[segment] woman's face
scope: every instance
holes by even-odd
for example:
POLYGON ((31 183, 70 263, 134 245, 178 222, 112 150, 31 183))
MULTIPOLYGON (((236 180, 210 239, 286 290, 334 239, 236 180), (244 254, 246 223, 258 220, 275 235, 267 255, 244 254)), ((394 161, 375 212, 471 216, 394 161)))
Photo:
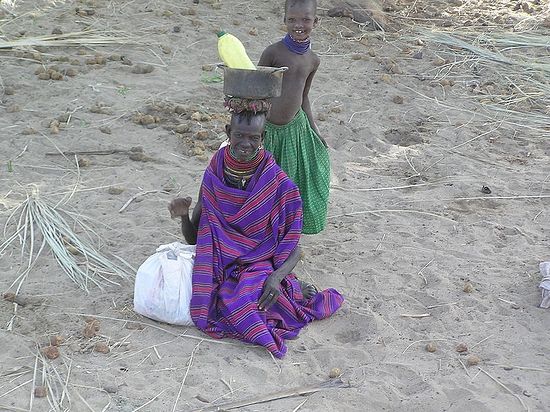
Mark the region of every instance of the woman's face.
POLYGON ((231 124, 226 126, 226 132, 229 138, 232 155, 239 161, 246 161, 250 160, 254 157, 262 143, 265 126, 265 116, 261 115, 250 117, 250 122, 245 117, 233 117, 231 124))

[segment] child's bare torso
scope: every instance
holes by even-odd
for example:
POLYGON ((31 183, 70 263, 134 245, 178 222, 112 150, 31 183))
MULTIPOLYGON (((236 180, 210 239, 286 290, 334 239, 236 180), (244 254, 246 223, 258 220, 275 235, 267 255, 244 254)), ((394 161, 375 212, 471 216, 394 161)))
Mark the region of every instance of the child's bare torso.
POLYGON ((283 125, 289 123, 295 116, 302 106, 304 91, 308 78, 314 73, 318 66, 320 61, 317 55, 310 50, 302 55, 291 52, 282 42, 277 42, 266 49, 258 65, 276 67, 288 67, 289 69, 284 73, 281 96, 272 99, 272 107, 269 113, 268 119, 272 124, 283 125))

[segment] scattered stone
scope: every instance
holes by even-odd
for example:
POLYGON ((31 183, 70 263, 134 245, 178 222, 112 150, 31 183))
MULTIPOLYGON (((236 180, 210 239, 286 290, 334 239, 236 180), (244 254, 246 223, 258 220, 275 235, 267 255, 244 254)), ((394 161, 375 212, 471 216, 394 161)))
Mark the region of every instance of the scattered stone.
POLYGON ((62 30, 58 27, 57 27, 53 29, 51 33, 55 35, 59 35, 63 34, 62 30))
POLYGON ((170 54, 172 53, 172 49, 169 46, 165 45, 160 45, 161 51, 165 54, 170 54))
POLYGON ((256 27, 254 27, 250 29, 248 33, 250 33, 248 34, 252 36, 256 36, 258 35, 258 31, 256 27))
POLYGON ((36 386, 34 390, 34 397, 37 398, 43 398, 47 396, 47 388, 44 386, 36 386))
POLYGON ((42 349, 42 352, 45 357, 51 360, 57 359, 60 355, 60 353, 58 347, 50 345, 42 349))
POLYGON ((129 159, 133 161, 146 162, 153 160, 152 158, 146 155, 142 152, 133 152, 129 154, 129 159))
POLYGON ((109 194, 114 195, 119 195, 123 193, 124 191, 124 189, 119 187, 109 187, 107 191, 109 194))
POLYGON ((133 68, 131 72, 135 74, 146 74, 150 73, 154 71, 154 66, 147 64, 140 64, 142 63, 138 64, 133 68))
POLYGON ((329 378, 334 379, 332 378, 336 378, 342 375, 340 368, 334 367, 336 368, 332 368, 329 372, 329 378))
POLYGON ((89 322, 87 320, 87 323, 84 329, 83 333, 84 337, 89 338, 96 336, 96 334, 99 330, 100 329, 100 325, 99 321, 94 319, 95 320, 93 320, 89 322))
POLYGON ((55 71, 51 73, 50 74, 50 78, 57 81, 59 80, 63 80, 64 77, 62 73, 55 71))
POLYGON ((99 129, 99 131, 105 134, 110 134, 108 135, 112 134, 112 133, 111 129, 107 126, 101 126, 99 129))
POLYGON ((441 66, 445 65, 447 62, 448 61, 440 57, 438 57, 433 61, 433 65, 438 67, 441 66))
POLYGON ((110 54, 112 55, 108 56, 108 60, 111 61, 120 61, 121 59, 121 55, 117 54, 110 54))
POLYGON ((204 66, 203 64, 201 68, 202 70, 203 71, 209 72, 214 70, 214 65, 210 64, 205 64, 204 66))
POLYGON ((466 360, 467 365, 469 366, 473 366, 478 365, 481 361, 481 359, 476 355, 470 355, 466 360))
POLYGON ((161 120, 157 117, 151 115, 143 114, 137 114, 134 118, 134 122, 138 124, 145 125, 145 126, 153 124, 160 121, 161 120))
POLYGON ((82 157, 81 156, 78 160, 78 166, 82 168, 88 167, 92 164, 91 163, 90 159, 82 157))
POLYGON ((363 36, 359 41, 359 43, 365 46, 368 46, 369 44, 369 39, 365 36, 363 36))
POLYGON ((488 186, 484 185, 483 185, 481 189, 481 192, 484 194, 491 194, 492 192, 490 188, 488 186))
POLYGON ((317 116, 317 120, 322 121, 326 121, 327 119, 326 120, 326 115, 322 113, 319 113, 317 116))
POLYGON ((37 77, 38 77, 39 80, 50 80, 50 74, 45 72, 41 73, 39 73, 37 77))
POLYGON ((461 343, 459 344, 458 344, 456 348, 456 352, 461 353, 467 352, 468 350, 467 344, 461 343))
POLYGON ((205 140, 207 139, 209 134, 208 131, 208 130, 203 129, 196 132, 195 137, 196 138, 200 140, 205 140))
POLYGON ((76 59, 74 59, 70 61, 70 65, 76 66, 80 66, 81 64, 80 60, 76 59))
POLYGON ((123 65, 132 66, 133 64, 131 60, 125 56, 121 56, 121 62, 123 65))
POLYGON ((111 384, 107 384, 103 386, 103 390, 108 393, 113 394, 117 393, 118 389, 118 386, 116 385, 111 384))
POLYGON ((381 80, 385 83, 390 84, 392 81, 391 75, 385 73, 380 76, 380 80, 381 80))
POLYGON ((422 50, 420 50, 416 52, 411 56, 415 59, 423 59, 423 54, 422 50))
POLYGON ((369 49, 368 53, 370 57, 375 57, 376 55, 376 53, 374 49, 369 49))
POLYGON ((435 344, 436 343, 430 342, 425 346, 425 350, 428 352, 432 353, 436 352, 437 348, 435 344))
POLYGON ((97 342, 94 347, 94 351, 99 353, 106 354, 110 352, 110 348, 109 347, 106 343, 102 342, 97 342))
POLYGON ((38 133, 34 128, 30 127, 26 127, 21 133, 21 134, 26 135, 33 135, 38 133))
POLYGON ((181 31, 181 26, 177 26, 179 25, 173 27, 173 32, 176 33, 180 33, 181 31))
POLYGON ((73 68, 69 68, 65 70, 65 75, 69 76, 70 77, 75 77, 78 73, 79 72, 75 69, 73 68))
POLYGON ((356 53, 351 56, 352 60, 361 60, 363 59, 363 55, 358 53, 356 53))
POLYGON ((6 108, 6 112, 9 113, 13 113, 21 111, 21 110, 20 106, 16 104, 11 104, 13 105, 10 105, 6 108))
POLYGON ((91 9, 84 9, 76 8, 75 11, 77 15, 83 17, 87 17, 95 15, 95 10, 91 9))
POLYGON ((196 9, 192 8, 188 8, 181 11, 181 14, 184 15, 195 15, 197 14, 196 9))
POLYGON ((63 336, 59 335, 52 335, 54 336, 50 336, 50 345, 53 346, 59 346, 65 342, 65 338, 63 336))
POLYGON ((187 133, 190 131, 190 127, 188 124, 182 123, 184 124, 179 124, 179 125, 175 127, 174 131, 177 133, 182 134, 187 133))
POLYGON ((475 290, 473 286, 470 282, 466 282, 463 288, 463 291, 466 293, 471 293, 475 290))
POLYGON ((99 102, 90 107, 89 111, 90 113, 101 114, 112 114, 112 109, 105 104, 100 102, 99 102))
POLYGON ((4 94, 7 95, 14 95, 15 93, 15 88, 14 88, 10 86, 6 86, 4 89, 4 94))
POLYGON ((395 104, 403 104, 404 102, 404 98, 402 96, 398 95, 397 95, 393 97, 392 100, 395 104))

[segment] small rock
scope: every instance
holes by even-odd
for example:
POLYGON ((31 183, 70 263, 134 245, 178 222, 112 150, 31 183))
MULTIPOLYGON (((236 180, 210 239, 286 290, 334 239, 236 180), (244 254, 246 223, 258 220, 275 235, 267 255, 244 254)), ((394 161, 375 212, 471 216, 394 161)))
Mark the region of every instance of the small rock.
POLYGON ((461 353, 467 352, 468 350, 467 344, 461 343, 459 344, 458 344, 456 348, 456 352, 461 353))
POLYGON ((117 54, 111 54, 108 58, 108 60, 113 61, 121 61, 121 55, 117 54))
POLYGON ((416 52, 411 56, 415 59, 422 59, 423 57, 423 53, 421 50, 416 52))
POLYGON ((481 189, 481 192, 484 194, 491 194, 492 192, 490 188, 488 186, 484 185, 483 185, 481 189))
POLYGON ((150 73, 154 71, 154 66, 147 64, 140 64, 142 63, 135 65, 132 70, 132 73, 137 74, 146 74, 150 73))
POLYGON ((6 109, 6 112, 9 113, 13 113, 21 111, 21 108, 16 104, 11 104, 13 105, 9 105, 6 109))
POLYGON ((358 53, 356 53, 351 56, 352 60, 361 60, 363 57, 363 55, 358 53))
POLYGON ((523 390, 522 394, 527 397, 531 397, 533 395, 527 390, 523 390))
POLYGON ((117 385, 107 384, 103 386, 103 390, 107 392, 108 393, 113 394, 117 393, 118 389, 118 387, 117 385))
POLYGON ((250 33, 248 34, 252 36, 256 36, 258 35, 258 31, 256 27, 254 27, 250 29, 248 33, 250 33))
POLYGON ((75 77, 78 73, 78 71, 76 69, 72 68, 68 68, 65 72, 66 75, 70 77, 75 77))
POLYGON ((196 138, 200 140, 205 140, 207 139, 209 134, 208 131, 209 130, 202 129, 204 130, 199 130, 195 135, 196 138))
POLYGON ((50 345, 53 346, 59 346, 65 342, 65 338, 63 336, 59 335, 53 335, 55 336, 50 336, 50 345))
POLYGON ((393 97, 392 100, 395 104, 403 104, 404 100, 403 96, 397 95, 393 97))
POLYGON ((63 34, 62 30, 58 27, 57 27, 53 29, 51 33, 55 35, 59 35, 63 34))
POLYGON ((160 45, 161 51, 165 54, 171 54, 172 52, 172 51, 171 47, 170 47, 166 45, 160 45))
POLYGON ((473 366, 478 365, 481 361, 481 360, 478 356, 474 355, 470 355, 466 360, 467 365, 469 366, 473 366))
POLYGON ((58 80, 63 80, 64 77, 62 73, 56 71, 50 74, 50 78, 53 80, 60 81, 58 80))
POLYGON ((329 378, 336 378, 342 375, 340 368, 334 367, 336 368, 332 368, 329 373, 329 378))
POLYGON ((173 32, 176 33, 180 33, 181 31, 181 26, 174 26, 173 28, 173 32))
POLYGON ((174 131, 177 133, 182 134, 186 133, 190 131, 190 127, 189 125, 184 123, 185 124, 180 124, 175 127, 174 131))
POLYGON ((428 352, 432 353, 436 352, 437 348, 435 344, 436 343, 430 342, 425 346, 425 350, 428 352))
POLYGON ((470 282, 466 282, 463 288, 463 291, 466 293, 471 293, 475 290, 473 286, 470 282))
POLYGON ((42 350, 43 355, 47 358, 51 360, 57 359, 60 355, 59 350, 56 346, 50 346, 52 345, 48 346, 43 349, 42 350))
POLYGON ((70 65, 76 66, 80 66, 81 64, 80 60, 76 59, 74 59, 70 61, 70 65))
POLYGON ((39 398, 43 398, 47 396, 47 388, 44 386, 36 386, 34 389, 34 397, 39 398))
POLYGON ((376 53, 374 49, 369 49, 368 53, 370 57, 375 57, 376 55, 376 53))
POLYGON ((91 163, 90 159, 82 157, 78 159, 78 163, 79 167, 83 168, 88 167, 92 164, 91 163))
POLYGON ((4 94, 7 95, 14 95, 15 93, 15 88, 8 86, 7 85, 4 89, 4 94))
POLYGON ((50 80, 50 74, 45 72, 43 72, 38 74, 38 79, 41 80, 50 80))
POLYGON ((89 322, 88 321, 84 329, 83 333, 84 337, 89 338, 90 338, 94 337, 99 330, 100 328, 100 324, 98 320, 93 320, 89 322))
POLYGON ((123 193, 124 191, 124 189, 119 187, 109 187, 107 191, 109 194, 114 195, 119 195, 123 193))
POLYGON ((94 347, 94 351, 99 353, 106 354, 110 352, 110 348, 109 347, 106 343, 102 342, 97 342, 94 347))
POLYGON ((392 79, 391 75, 385 73, 380 76, 380 80, 381 80, 385 83, 390 84, 392 80, 392 79))
POLYGON ((213 71, 214 67, 212 64, 204 64, 206 65, 202 65, 201 69, 203 70, 201 71, 205 71, 208 72, 213 71))
POLYGON ((102 126, 99 128, 100 132, 101 132, 105 134, 110 134, 108 135, 112 134, 112 133, 111 129, 107 126, 102 126))
POLYGON ((26 127, 21 133, 21 134, 26 135, 33 135, 38 133, 34 128, 30 127, 26 127))

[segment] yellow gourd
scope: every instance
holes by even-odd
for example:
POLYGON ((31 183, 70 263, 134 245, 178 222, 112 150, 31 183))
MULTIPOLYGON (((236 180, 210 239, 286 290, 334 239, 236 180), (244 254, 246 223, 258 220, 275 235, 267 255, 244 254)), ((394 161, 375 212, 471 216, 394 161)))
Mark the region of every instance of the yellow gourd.
POLYGON ((223 31, 219 31, 217 34, 218 38, 218 48, 219 56, 227 67, 237 69, 257 70, 255 66, 249 58, 243 45, 239 40, 239 39, 232 35, 223 31))

